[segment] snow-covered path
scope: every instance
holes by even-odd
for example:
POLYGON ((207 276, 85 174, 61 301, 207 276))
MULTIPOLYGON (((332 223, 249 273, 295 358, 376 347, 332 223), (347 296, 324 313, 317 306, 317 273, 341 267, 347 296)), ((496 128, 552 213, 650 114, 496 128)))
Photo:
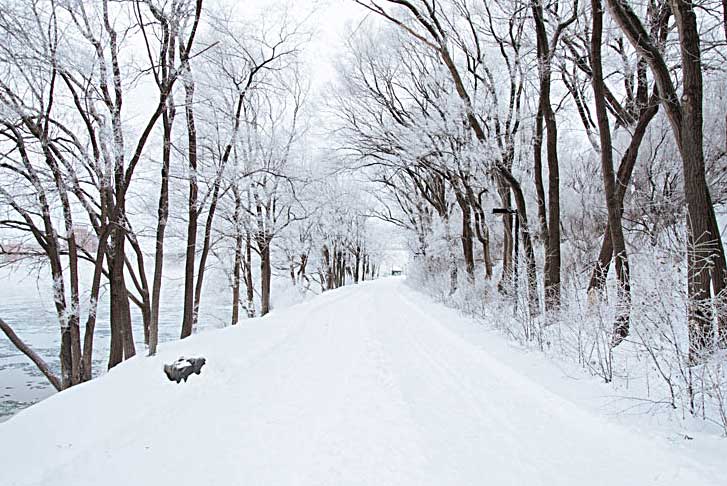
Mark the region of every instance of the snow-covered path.
POLYGON ((460 337, 427 311, 438 307, 397 279, 387 279, 327 293, 303 304, 233 328, 203 334, 163 347, 159 357, 134 359, 92 383, 65 392, 28 409, 0 427, 0 484, 7 485, 372 485, 575 485, 720 484, 717 472, 677 454, 669 445, 646 439, 580 407, 547 389, 460 337), (181 354, 206 356, 208 362, 201 376, 192 376, 187 384, 168 383, 160 367, 181 354))

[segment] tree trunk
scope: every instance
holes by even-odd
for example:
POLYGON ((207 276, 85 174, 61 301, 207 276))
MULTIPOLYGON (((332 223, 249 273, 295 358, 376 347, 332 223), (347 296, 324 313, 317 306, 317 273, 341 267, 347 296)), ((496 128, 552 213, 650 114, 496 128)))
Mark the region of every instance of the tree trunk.
POLYGON ((167 98, 162 116, 163 128, 163 142, 161 176, 161 181, 158 205, 158 213, 155 244, 154 269, 152 286, 151 307, 151 312, 149 326, 149 356, 156 355, 158 340, 158 327, 162 277, 163 272, 165 232, 169 215, 169 173, 170 167, 173 123, 176 111, 174 107, 173 99, 167 98))
POLYGON ((235 203, 234 218, 236 231, 235 236, 235 243, 233 269, 232 290, 232 310, 231 325, 237 325, 239 318, 240 290, 240 281, 242 262, 242 256, 243 236, 239 226, 239 220, 241 208, 241 203, 240 199, 236 194, 235 203))
POLYGON ((474 269, 473 232, 472 227, 470 207, 464 194, 456 188, 455 193, 462 217, 462 224, 461 241, 468 282, 473 284, 475 280, 474 269))
POLYGON ((449 295, 453 295, 458 289, 458 273, 457 260, 453 245, 450 225, 449 214, 445 211, 441 216, 443 217, 445 229, 445 236, 448 253, 449 265, 449 270, 450 284, 449 295))
POLYGON ((359 275, 361 263, 361 252, 360 247, 356 247, 355 257, 354 278, 354 284, 358 284, 359 282, 359 275))
POLYGON ((147 346, 149 343, 149 334, 151 314, 151 299, 149 287, 145 269, 144 256, 135 234, 129 228, 127 231, 127 239, 135 253, 137 262, 137 270, 135 272, 128 258, 125 259, 125 263, 135 287, 139 293, 140 298, 136 299, 132 298, 132 295, 129 296, 141 311, 144 335, 144 341, 147 346))
POLYGON ((543 128, 543 116, 542 111, 538 109, 536 120, 533 146, 534 160, 534 176, 536 192, 537 213, 540 226, 540 235, 545 247, 547 254, 548 234, 548 229, 545 192, 544 189, 542 173, 542 150, 543 128))
MULTIPOLYGON (((692 2, 687 0, 670 0, 671 7, 679 33, 682 73, 682 96, 678 96, 667 67, 653 40, 645 30, 639 19, 625 0, 607 0, 609 10, 632 44, 648 63, 654 75, 664 107, 668 115, 683 162, 684 189, 687 206, 687 242, 688 314, 690 348, 689 356, 692 363, 698 362, 713 347, 714 327, 710 307, 711 290, 717 295, 725 288, 727 275, 724 251, 705 175, 702 123, 702 81, 700 40, 692 2)), ((725 321, 718 316, 718 322, 725 321)))
POLYGON ((116 220, 116 226, 112 231, 108 258, 110 293, 110 305, 111 339, 108 369, 135 355, 133 340, 128 294, 124 276, 125 260, 125 232, 123 220, 116 220))
POLYGON ((486 223, 485 215, 482 206, 481 199, 475 196, 474 192, 471 187, 467 187, 467 194, 469 205, 472 209, 474 217, 474 222, 475 234, 478 240, 482 244, 485 275, 485 280, 490 280, 492 276, 492 262, 490 252, 489 229, 486 223))
POLYGON ((558 308, 560 304, 560 267, 561 263, 560 244, 560 211, 559 188, 559 165, 557 148, 557 127, 555 115, 551 105, 550 93, 551 89, 551 62, 552 58, 545 29, 545 21, 543 17, 543 8, 538 0, 532 3, 533 16, 536 28, 538 63, 538 68, 540 80, 539 90, 539 111, 542 115, 545 123, 546 137, 546 148, 548 171, 548 231, 546 236, 544 278, 545 304, 546 310, 553 310, 558 308))
POLYGON ((6 335, 16 348, 28 357, 44 375, 57 391, 61 391, 63 387, 61 380, 54 374, 48 364, 24 342, 20 339, 9 325, 0 318, 0 328, 6 335))
POLYGON ((522 239, 526 260, 526 269, 528 277, 528 299, 530 315, 535 316, 540 313, 540 307, 538 294, 536 261, 531 236, 529 230, 529 226, 524 195, 518 182, 513 177, 509 182, 513 192, 520 222, 520 233, 519 237, 522 239))
MULTIPOLYGON (((191 335, 193 330, 194 316, 194 289, 198 209, 197 157, 197 141, 194 110, 194 82, 190 79, 185 79, 184 85, 185 93, 185 112, 187 125, 188 141, 189 183, 187 241, 185 263, 185 275, 183 317, 181 335, 182 339, 191 335)), ((187 76, 191 77, 191 72, 188 68, 187 76)))
POLYGON ((300 256, 300 266, 298 270, 298 277, 307 281, 308 281, 307 275, 308 253, 301 253, 300 256))
POLYGON ((334 286, 333 264, 330 251, 327 244, 324 244, 322 250, 323 261, 325 268, 325 279, 326 283, 325 286, 325 290, 331 290, 334 286))
POLYGON ((249 234, 247 234, 245 244, 245 258, 244 271, 246 288, 247 308, 247 314, 248 318, 254 318, 256 314, 254 302, 254 285, 252 273, 252 252, 251 239, 249 234))
MULTIPOLYGON (((700 41, 695 12, 692 2, 687 0, 672 0, 672 7, 680 37, 683 82, 680 148, 684 166, 684 179, 688 218, 687 225, 688 229, 689 259, 692 264, 688 266, 688 287, 690 298, 690 355, 693 361, 700 359, 702 354, 709 351, 713 344, 713 325, 709 309, 710 283, 714 286, 714 296, 719 295, 727 286, 727 269, 725 265, 725 255, 706 178, 703 150, 703 126, 702 103, 703 96, 700 41)), ((722 325, 720 336, 727 332, 725 319, 718 315, 717 319, 722 325)))
POLYGON ((212 197, 205 224, 205 229, 202 248, 198 270, 194 296, 193 327, 197 325, 203 287, 204 277, 206 269, 206 264, 210 251, 212 227, 217 206, 222 172, 220 172, 218 177, 215 181, 212 197))
MULTIPOLYGON (((514 247, 512 227, 512 221, 508 218, 502 218, 503 226, 503 250, 501 275, 498 284, 498 289, 502 290, 509 287, 512 278, 513 260, 513 251, 514 247)), ((497 189, 501 202, 502 207, 509 208, 511 204, 511 189, 509 184, 501 177, 496 178, 497 189)))
MULTIPOLYGON (((78 261, 77 247, 69 201, 63 188, 61 197, 63 201, 65 225, 67 233, 68 257, 68 262, 70 276, 71 300, 71 308, 67 315, 68 339, 67 345, 70 352, 70 371, 70 385, 74 385, 81 382, 82 374, 82 361, 80 331, 80 305, 78 261)), ((62 336, 62 342, 66 342, 66 336, 62 336)))
POLYGON ((601 49, 603 25, 603 10, 600 0, 591 0, 593 21, 591 44, 592 84, 594 93, 596 112, 601 150, 601 163, 608 214, 608 224, 615 262, 615 266, 618 282, 618 307, 613 331, 612 342, 613 347, 619 344, 629 335, 629 319, 631 306, 629 266, 621 221, 621 203, 617 193, 615 176, 613 167, 612 144, 610 128, 607 113, 601 56, 601 49))
MULTIPOLYGON (((640 146, 646 133, 646 129, 658 111, 658 102, 654 102, 643 108, 628 147, 621 160, 618 171, 616 190, 620 214, 623 215, 623 206, 625 194, 631 178, 638 156, 640 146)), ((607 224, 597 262, 592 272, 588 287, 588 293, 589 299, 593 299, 604 290, 613 252, 610 228, 607 224)))
POLYGON ((111 226, 107 225, 100 235, 97 249, 89 303, 89 310, 84 332, 82 366, 82 381, 88 381, 92 378, 93 344, 98 304, 98 299, 103 271, 103 261, 107 251, 108 243, 110 236, 111 226))
POLYGON ((263 237, 264 245, 260 250, 261 266, 261 316, 268 314, 270 310, 270 296, 271 274, 270 247, 270 239, 266 236, 263 237))
POLYGON ((484 221, 484 215, 481 208, 474 208, 476 235, 482 246, 483 252, 484 267, 485 273, 485 280, 490 280, 492 277, 493 266, 490 251, 489 230, 484 221))
POLYGON ((233 268, 232 304, 232 308, 231 325, 236 325, 239 320, 240 289, 241 254, 241 245, 242 241, 241 238, 236 238, 236 244, 233 268))
MULTIPOLYGON (((529 231, 526 204, 522 189, 519 183, 506 166, 499 165, 495 167, 497 173, 508 183, 514 194, 521 222, 521 236, 523 240, 527 260, 528 272, 529 305, 532 315, 538 313, 537 275, 535 265, 535 260, 531 236, 529 231)), ((460 75, 456 65, 451 57, 445 44, 440 44, 437 49, 443 61, 447 67, 452 77, 458 95, 465 104, 467 111, 467 118, 470 126, 480 142, 485 142, 488 138, 478 119, 473 112, 471 100, 460 75)))
POLYGON ((550 98, 548 95, 544 103, 548 105, 545 114, 545 121, 547 137, 548 171, 548 228, 546 252, 546 269, 544 273, 544 284, 546 300, 546 309, 556 309, 560 304, 560 269, 561 263, 560 240, 560 211, 559 188, 559 163, 557 153, 557 130, 554 112, 550 106, 550 98))

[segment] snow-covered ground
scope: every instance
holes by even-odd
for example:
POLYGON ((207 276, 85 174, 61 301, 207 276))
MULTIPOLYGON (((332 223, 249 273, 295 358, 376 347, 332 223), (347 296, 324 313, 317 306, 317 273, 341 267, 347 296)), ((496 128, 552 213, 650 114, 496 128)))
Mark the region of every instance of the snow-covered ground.
MULTIPOLYGON (((52 288, 48 269, 37 272, 27 265, 13 268, 0 268, 0 316, 13 326, 18 335, 46 360, 56 373, 60 372, 59 352, 60 336, 57 317, 52 300, 52 288)), ((55 390, 34 364, 7 339, 4 334, 0 333, 0 423, 18 411, 54 394, 55 390)), ((219 268, 208 268, 206 277, 199 322, 194 332, 216 329, 229 325, 231 312, 231 289, 228 281, 219 268)), ((165 269, 160 306, 159 339, 161 343, 178 340, 181 327, 184 278, 182 265, 168 262, 165 269)), ((110 341, 109 308, 107 288, 103 288, 101 295, 94 341, 94 376, 106 373, 110 341)), ((273 308, 287 307, 312 296, 315 290, 305 293, 300 289, 292 287, 288 278, 274 277, 272 282, 273 308)), ((141 317, 138 307, 131 305, 137 354, 146 354, 141 317)), ((90 281, 92 274, 86 266, 81 276, 90 281)), ((85 319, 87 309, 85 302, 81 312, 85 319)), ((148 276, 153 271, 148 269, 148 276)))
MULTIPOLYGON (((60 336, 58 320, 52 300, 52 284, 47 267, 36 273, 32 267, 22 265, 14 268, 0 268, 0 316, 13 326, 18 335, 46 360, 57 374, 60 370, 59 354, 60 336)), ((55 393, 51 385, 30 360, 22 353, 0 332, 0 422, 18 411, 55 393)), ((167 265, 162 294, 159 328, 160 332, 160 342, 178 340, 182 321, 183 270, 181 265, 167 265)), ((223 276, 213 271, 208 276, 203 299, 198 330, 215 329, 228 324, 231 310, 229 286, 223 276)), ((108 293, 105 287, 101 292, 94 343, 94 376, 105 372, 108 358, 110 335, 108 293)), ((131 305, 137 353, 145 354, 141 314, 135 306, 131 305)), ((92 274, 88 266, 83 266, 82 277, 87 280, 91 279, 92 274)), ((85 321, 87 309, 85 303, 81 313, 85 321)))
POLYGON ((534 353, 526 354, 493 333, 407 287, 403 279, 391 278, 340 289, 232 328, 204 332, 178 343, 165 344, 156 358, 136 357, 97 379, 54 396, 23 411, 0 426, 1 485, 327 485, 574 485, 722 485, 727 474, 726 440, 707 435, 685 440, 662 429, 640 426, 634 420, 604 413, 598 384, 586 378, 576 379, 534 353), (207 358, 202 374, 179 385, 168 381, 161 368, 181 355, 207 358))

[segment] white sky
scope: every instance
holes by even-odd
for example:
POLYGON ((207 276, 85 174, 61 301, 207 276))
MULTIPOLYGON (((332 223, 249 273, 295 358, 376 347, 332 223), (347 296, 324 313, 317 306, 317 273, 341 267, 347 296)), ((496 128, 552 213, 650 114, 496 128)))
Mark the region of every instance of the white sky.
POLYGON ((320 85, 332 79, 334 74, 333 67, 333 62, 341 46, 343 40, 356 28, 367 13, 364 9, 351 0, 303 0, 300 4, 318 4, 319 12, 312 20, 318 31, 311 46, 309 54, 312 64, 311 68, 314 76, 314 84, 320 85))
POLYGON ((244 18, 249 14, 251 18, 256 18, 263 10, 281 8, 287 6, 296 19, 302 20, 307 19, 307 26, 314 34, 312 41, 307 47, 305 59, 309 63, 314 89, 318 88, 333 78, 333 62, 342 40, 355 28, 368 12, 351 0, 218 0, 217 3, 240 9, 238 15, 244 18))

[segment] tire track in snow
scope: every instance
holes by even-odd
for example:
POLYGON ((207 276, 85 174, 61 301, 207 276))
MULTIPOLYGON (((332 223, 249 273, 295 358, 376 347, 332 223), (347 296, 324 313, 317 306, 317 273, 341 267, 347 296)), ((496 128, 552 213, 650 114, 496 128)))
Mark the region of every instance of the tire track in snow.
POLYGON ((580 408, 509 368, 447 329, 443 324, 427 315, 410 297, 414 292, 401 284, 386 296, 400 302, 399 312, 411 342, 415 343, 414 349, 444 377, 443 385, 476 409, 469 418, 483 420, 479 428, 496 436, 499 429, 506 429, 508 433, 498 435, 507 439, 507 454, 496 453, 510 468, 502 468, 493 463, 494 472, 511 471, 497 479, 494 483, 535 484, 674 484, 691 481, 695 484, 711 484, 693 466, 656 443, 643 439, 580 408), (513 468, 513 464, 519 464, 527 470, 513 468), (495 415, 497 420, 491 421, 488 415, 495 415))

